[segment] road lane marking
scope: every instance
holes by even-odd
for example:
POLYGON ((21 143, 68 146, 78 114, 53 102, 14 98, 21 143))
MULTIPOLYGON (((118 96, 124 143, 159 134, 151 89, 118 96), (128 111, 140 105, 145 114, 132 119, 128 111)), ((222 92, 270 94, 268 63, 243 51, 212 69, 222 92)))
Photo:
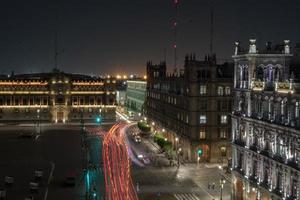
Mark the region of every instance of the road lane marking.
POLYGON ((178 193, 174 194, 174 197, 178 200, 200 200, 200 198, 194 194, 192 193, 178 193))
POLYGON ((54 162, 50 162, 51 166, 51 170, 47 181, 47 186, 46 191, 44 196, 44 200, 46 200, 48 195, 48 188, 52 178, 55 167, 55 163, 54 162))

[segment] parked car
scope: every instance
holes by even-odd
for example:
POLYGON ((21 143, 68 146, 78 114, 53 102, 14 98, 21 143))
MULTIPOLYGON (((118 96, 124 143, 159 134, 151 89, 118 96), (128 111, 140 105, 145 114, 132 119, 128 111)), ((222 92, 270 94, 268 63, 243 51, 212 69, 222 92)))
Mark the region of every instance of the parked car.
POLYGON ((41 170, 35 170, 35 179, 37 180, 41 180, 43 176, 43 171, 41 170))
POLYGON ((63 183, 63 186, 68 187, 74 187, 76 184, 76 174, 73 172, 69 172, 66 176, 63 183))
POLYGON ((14 177, 10 176, 5 176, 5 179, 4 180, 6 185, 11 186, 14 182, 14 177))
POLYGON ((28 196, 30 197, 25 197, 25 199, 23 200, 34 200, 34 197, 32 196, 28 196))
POLYGON ((29 183, 30 191, 33 192, 37 192, 39 188, 39 183, 35 182, 31 182, 29 183))
POLYGON ((1 199, 6 199, 6 191, 4 190, 0 190, 0 199, 3 200, 1 199))

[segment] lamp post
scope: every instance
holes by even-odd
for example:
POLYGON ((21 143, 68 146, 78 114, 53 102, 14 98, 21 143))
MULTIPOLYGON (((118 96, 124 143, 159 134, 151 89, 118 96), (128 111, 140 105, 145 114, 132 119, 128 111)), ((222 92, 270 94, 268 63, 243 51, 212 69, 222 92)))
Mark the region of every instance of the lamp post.
POLYGON ((220 195, 220 200, 222 200, 223 193, 223 189, 224 185, 226 182, 224 178, 221 178, 220 181, 220 186, 221 190, 220 195))
POLYGON ((179 148, 178 147, 179 139, 177 136, 175 139, 176 150, 177 158, 177 162, 178 168, 180 164, 179 159, 179 148))
POLYGON ((37 109, 37 129, 39 135, 41 131, 40 122, 40 109, 37 109))

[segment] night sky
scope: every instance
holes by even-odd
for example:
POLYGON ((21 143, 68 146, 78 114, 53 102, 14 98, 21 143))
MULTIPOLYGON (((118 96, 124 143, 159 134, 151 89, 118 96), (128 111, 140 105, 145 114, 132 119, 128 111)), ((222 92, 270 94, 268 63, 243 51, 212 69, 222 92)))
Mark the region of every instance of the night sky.
MULTIPOLYGON (((171 47, 173 40, 173 32, 171 24, 175 11, 171 0, 80 0, 58 1, 42 0, 36 1, 24 0, 20 1, 9 0, 1 2, 0 11, 0 67, 1 73, 9 73, 14 69, 16 73, 31 72, 44 72, 52 70, 54 65, 54 39, 56 23, 55 16, 58 9, 59 17, 59 50, 62 52, 59 57, 59 68, 66 72, 72 72, 90 74, 144 73, 146 61, 150 59, 156 62, 163 60, 165 49, 167 53, 167 66, 173 66, 173 51, 171 47)), ((233 44, 235 40, 240 40, 244 46, 248 46, 248 38, 256 37, 262 47, 266 41, 279 42, 285 39, 290 39, 293 43, 300 42, 300 0, 214 0, 215 14, 215 39, 214 48, 219 59, 229 59, 234 50, 233 44)), ((178 54, 180 66, 182 66, 185 53, 195 52, 198 58, 203 58, 205 53, 209 52, 209 6, 211 1, 205 0, 181 0, 179 15, 178 54)))

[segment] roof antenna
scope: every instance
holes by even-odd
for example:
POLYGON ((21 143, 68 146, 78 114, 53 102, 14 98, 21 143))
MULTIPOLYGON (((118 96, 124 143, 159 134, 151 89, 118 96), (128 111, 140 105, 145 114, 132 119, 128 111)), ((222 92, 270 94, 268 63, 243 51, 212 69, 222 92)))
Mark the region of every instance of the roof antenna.
POLYGON ((175 8, 175 18, 173 23, 174 31, 174 42, 173 46, 174 50, 174 71, 176 74, 177 70, 177 34, 178 18, 178 12, 179 0, 173 0, 173 1, 175 8))
POLYGON ((58 7, 56 11, 55 22, 55 31, 54 46, 54 70, 57 71, 58 71, 58 7))
POLYGON ((214 27, 214 11, 213 4, 211 4, 210 9, 210 55, 212 58, 213 54, 213 43, 214 27))

